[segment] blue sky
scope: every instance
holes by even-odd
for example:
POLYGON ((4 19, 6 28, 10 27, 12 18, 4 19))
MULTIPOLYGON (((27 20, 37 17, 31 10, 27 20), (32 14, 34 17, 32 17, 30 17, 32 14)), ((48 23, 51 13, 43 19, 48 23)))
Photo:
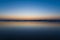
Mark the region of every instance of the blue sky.
POLYGON ((60 16, 60 0, 0 0, 0 16, 15 16, 13 15, 18 16, 52 16, 50 15, 55 16, 60 16))

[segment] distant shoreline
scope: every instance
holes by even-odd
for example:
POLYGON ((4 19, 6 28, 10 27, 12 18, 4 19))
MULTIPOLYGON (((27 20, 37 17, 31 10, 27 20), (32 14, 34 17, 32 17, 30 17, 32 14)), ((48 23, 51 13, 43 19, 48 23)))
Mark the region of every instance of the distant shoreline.
POLYGON ((1 21, 6 22, 14 21, 19 22, 60 22, 60 20, 0 20, 1 23, 1 21))

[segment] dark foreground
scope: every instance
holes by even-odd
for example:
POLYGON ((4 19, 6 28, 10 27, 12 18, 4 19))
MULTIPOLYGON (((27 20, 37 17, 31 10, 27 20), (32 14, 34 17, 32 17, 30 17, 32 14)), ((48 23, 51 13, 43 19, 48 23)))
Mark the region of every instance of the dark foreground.
POLYGON ((0 40, 60 40, 60 27, 56 26, 58 27, 43 27, 45 28, 41 27, 35 27, 37 28, 31 27, 0 27, 0 40))

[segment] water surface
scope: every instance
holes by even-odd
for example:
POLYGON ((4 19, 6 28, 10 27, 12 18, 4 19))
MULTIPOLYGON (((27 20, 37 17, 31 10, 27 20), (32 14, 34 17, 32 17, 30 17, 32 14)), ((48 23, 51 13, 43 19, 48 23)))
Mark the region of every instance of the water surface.
POLYGON ((4 39, 9 40, 11 39, 12 40, 24 39, 22 40, 26 39, 30 40, 29 39, 33 40, 44 39, 45 40, 46 39, 50 40, 49 39, 53 40, 51 39, 55 40, 53 39, 60 39, 60 23, 56 22, 0 22, 0 39, 2 40, 6 40, 4 39))

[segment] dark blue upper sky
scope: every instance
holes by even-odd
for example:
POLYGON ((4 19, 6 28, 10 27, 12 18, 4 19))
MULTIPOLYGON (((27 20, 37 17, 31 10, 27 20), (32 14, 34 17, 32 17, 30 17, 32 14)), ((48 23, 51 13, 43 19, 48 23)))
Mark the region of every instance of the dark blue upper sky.
POLYGON ((20 16, 50 16, 48 15, 59 16, 60 14, 60 0, 0 0, 0 15, 1 15, 5 16, 4 15, 8 16, 6 15, 11 16, 9 15, 15 16, 13 15, 20 16))

